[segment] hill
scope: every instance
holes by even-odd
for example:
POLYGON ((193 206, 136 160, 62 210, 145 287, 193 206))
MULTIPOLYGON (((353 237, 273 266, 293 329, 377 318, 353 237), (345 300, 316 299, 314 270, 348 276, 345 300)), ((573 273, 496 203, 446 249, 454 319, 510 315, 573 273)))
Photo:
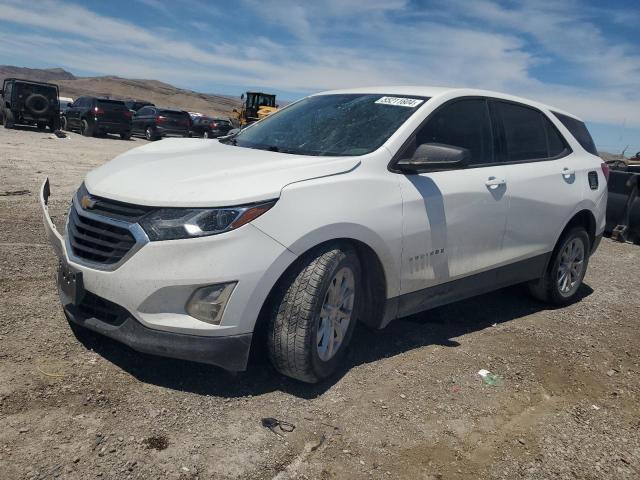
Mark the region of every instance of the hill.
POLYGON ((61 68, 45 69, 37 69, 0 65, 0 83, 5 78, 11 77, 24 78, 29 80, 50 82, 58 84, 61 96, 76 98, 83 95, 107 96, 111 98, 122 99, 133 99, 149 101, 159 106, 183 109, 189 111, 195 111, 210 115, 233 116, 232 110, 240 106, 240 99, 221 95, 207 94, 179 88, 172 85, 155 80, 122 78, 117 76, 87 77, 77 77, 71 73, 61 68))

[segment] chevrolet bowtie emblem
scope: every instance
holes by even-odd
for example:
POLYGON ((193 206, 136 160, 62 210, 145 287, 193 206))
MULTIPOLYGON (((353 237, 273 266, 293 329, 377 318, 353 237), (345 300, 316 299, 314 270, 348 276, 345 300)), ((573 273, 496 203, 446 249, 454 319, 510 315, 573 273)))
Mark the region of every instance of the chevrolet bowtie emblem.
POLYGON ((96 203, 97 202, 90 197, 91 196, 85 195, 81 198, 81 205, 83 209, 92 209, 95 205, 96 203))

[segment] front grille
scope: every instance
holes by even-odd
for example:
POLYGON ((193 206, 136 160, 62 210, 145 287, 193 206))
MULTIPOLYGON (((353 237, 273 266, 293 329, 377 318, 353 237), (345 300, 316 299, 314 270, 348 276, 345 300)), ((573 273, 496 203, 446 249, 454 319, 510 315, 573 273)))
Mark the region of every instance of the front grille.
POLYGON ((82 205, 82 198, 86 196, 92 201, 91 212, 97 214, 105 216, 113 219, 135 223, 152 210, 152 207, 134 205, 107 199, 100 197, 90 195, 83 183, 77 193, 78 204, 82 205))
POLYGON ((114 264, 118 262, 132 249, 136 242, 132 234, 128 229, 87 217, 78 213, 75 205, 70 208, 68 223, 68 238, 73 253, 78 257, 93 262, 105 264, 114 264))
POLYGON ((122 324, 129 315, 126 309, 118 305, 88 291, 85 291, 82 301, 78 306, 69 308, 74 309, 84 317, 97 319, 115 326, 122 324))

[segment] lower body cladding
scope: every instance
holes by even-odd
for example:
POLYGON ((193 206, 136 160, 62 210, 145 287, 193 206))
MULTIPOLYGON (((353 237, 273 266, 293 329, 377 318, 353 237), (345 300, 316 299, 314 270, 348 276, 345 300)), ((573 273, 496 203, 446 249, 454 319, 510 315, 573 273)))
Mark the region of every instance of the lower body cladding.
POLYGON ((110 122, 102 121, 97 121, 94 126, 94 133, 99 133, 122 134, 126 134, 130 133, 131 129, 131 125, 127 123, 110 122))
POLYGON ((111 270, 92 264, 90 268, 74 254, 67 235, 62 237, 50 219, 47 208, 48 182, 44 182, 41 199, 46 233, 60 261, 58 286, 65 313, 70 321, 123 343, 138 351, 216 365, 229 370, 244 371, 248 359, 253 331, 262 306, 272 287, 285 269, 295 260, 296 256, 280 244, 250 224, 224 234, 192 239, 147 242, 116 268, 111 270), (199 319, 198 309, 191 306, 198 293, 219 285, 230 286, 223 304, 218 305, 221 314, 214 322, 199 319))
POLYGON ((182 128, 176 128, 157 126, 155 129, 155 134, 160 137, 187 137, 189 132, 188 129, 182 128))

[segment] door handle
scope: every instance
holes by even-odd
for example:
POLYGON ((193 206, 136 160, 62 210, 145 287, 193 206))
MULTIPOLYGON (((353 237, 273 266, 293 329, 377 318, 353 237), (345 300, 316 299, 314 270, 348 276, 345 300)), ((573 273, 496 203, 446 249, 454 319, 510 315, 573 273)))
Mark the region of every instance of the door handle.
POLYGON ((563 167, 562 174, 564 176, 570 176, 575 175, 575 171, 574 169, 570 169, 565 167, 564 169, 563 167))
POLYGON ((507 184, 505 179, 499 179, 495 177, 489 177, 485 183, 486 187, 496 187, 507 184))

